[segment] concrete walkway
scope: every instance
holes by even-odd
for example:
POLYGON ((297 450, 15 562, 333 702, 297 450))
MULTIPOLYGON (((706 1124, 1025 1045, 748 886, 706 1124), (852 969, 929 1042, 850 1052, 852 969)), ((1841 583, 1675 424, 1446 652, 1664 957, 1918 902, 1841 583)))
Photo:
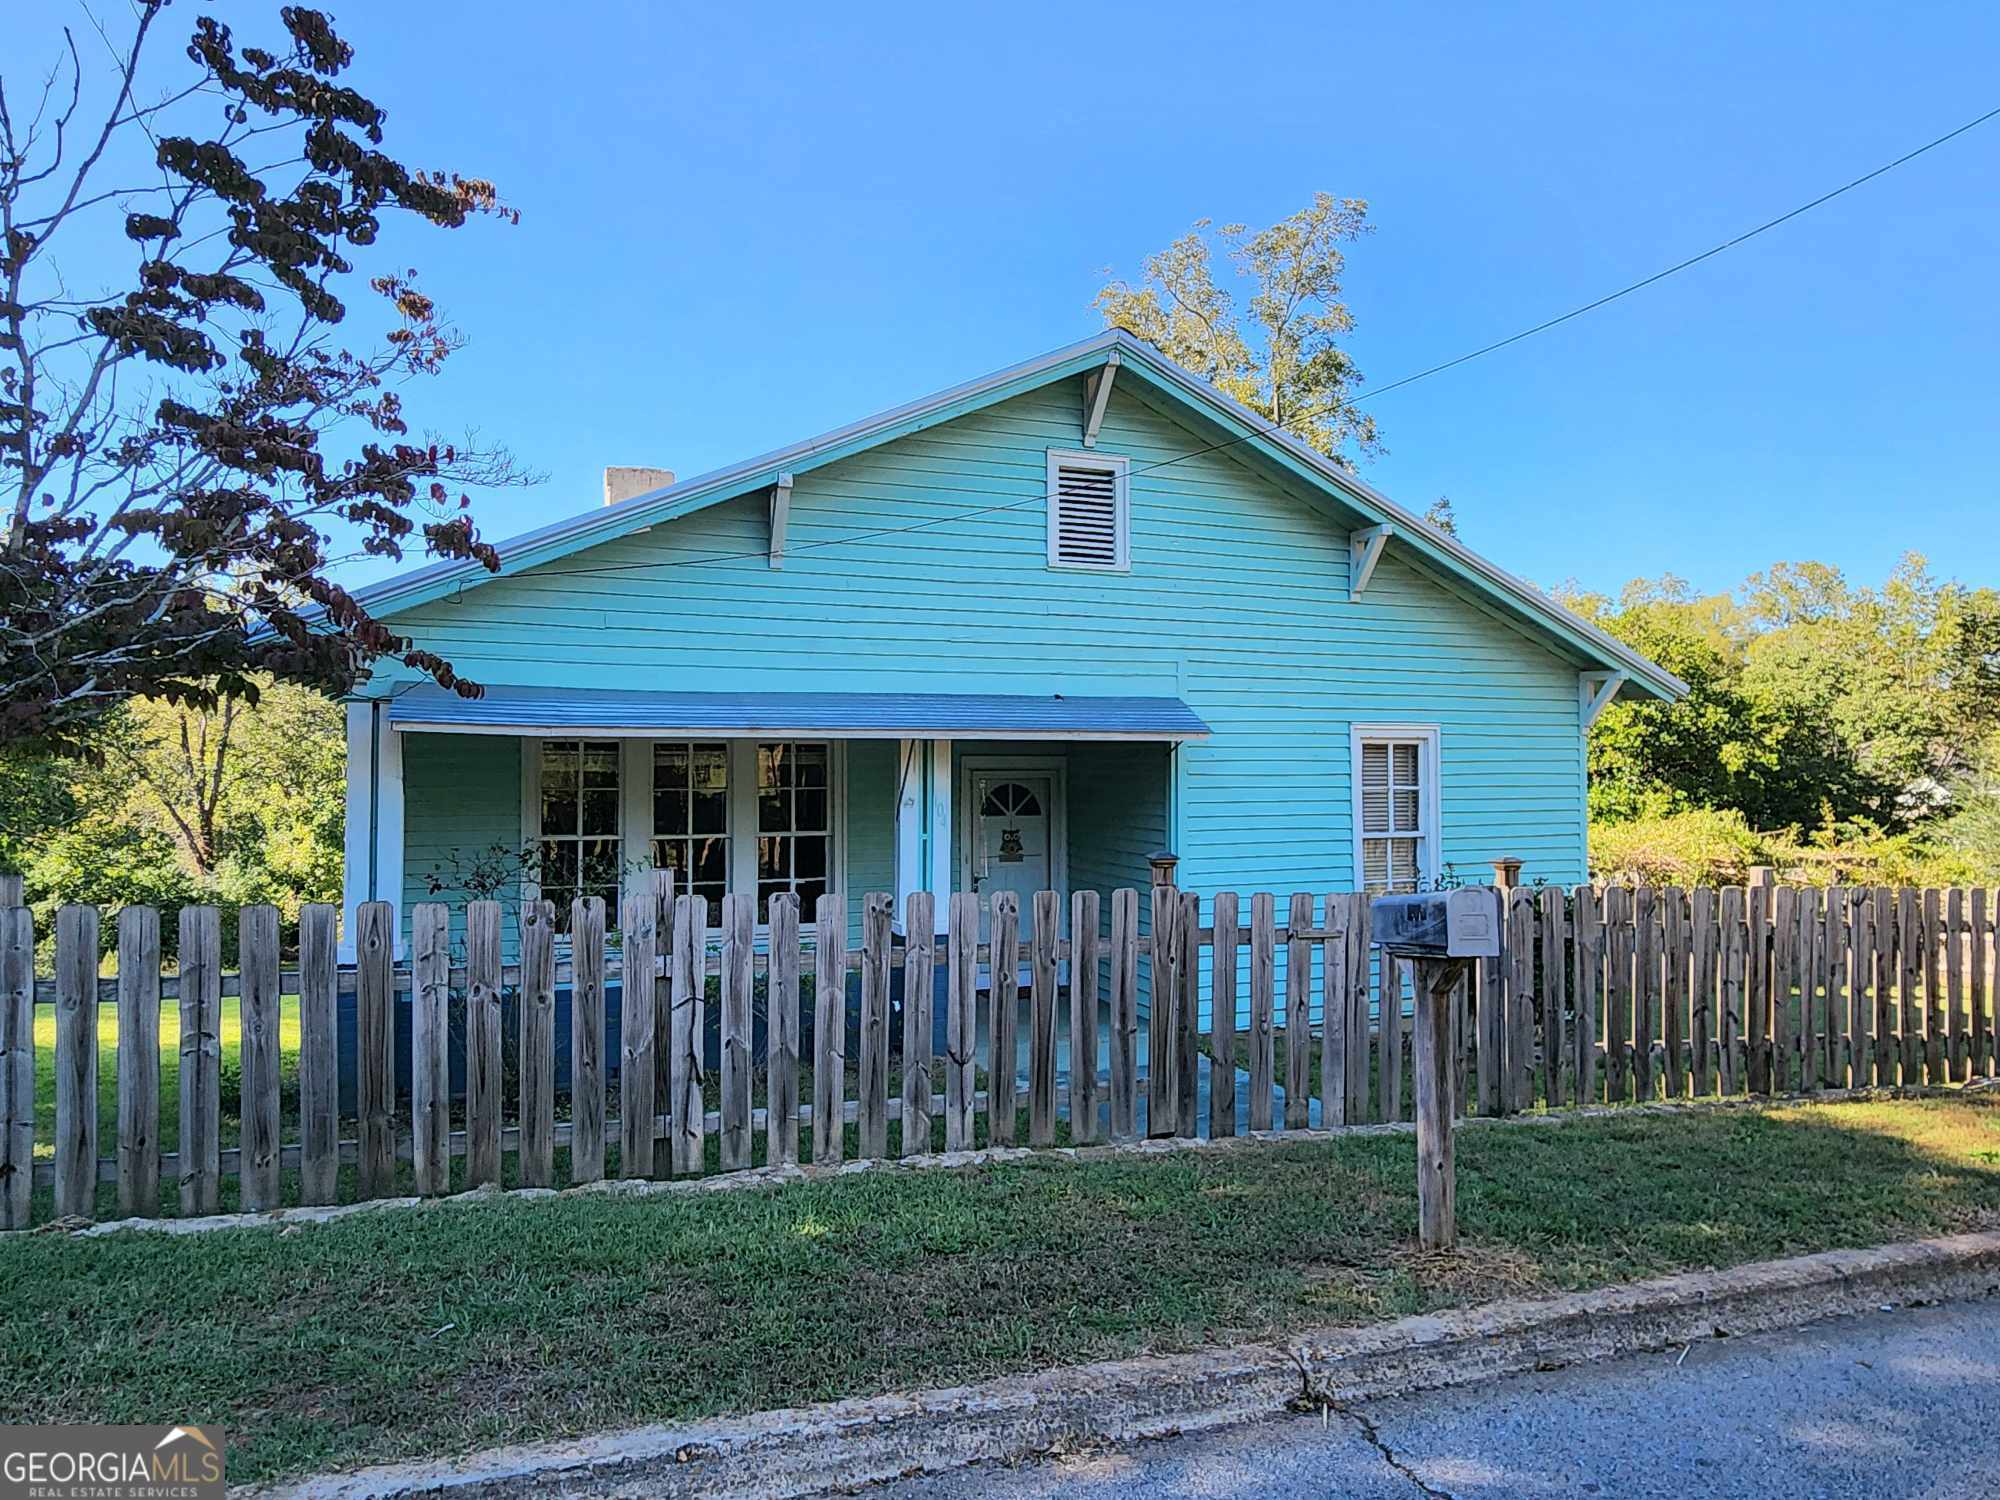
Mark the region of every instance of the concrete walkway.
POLYGON ((1735 1500, 1828 1500, 2000 1495, 2000 1299, 1825 1321, 1800 1330, 1705 1343, 1685 1352, 1648 1355, 1185 1438, 1011 1468, 981 1468, 869 1490, 883 1500, 1022 1500, 1058 1496, 1102 1500, 1163 1496, 1232 1500, 1269 1496, 1339 1496, 1359 1500, 1496 1500, 1600 1496, 1629 1500, 1735 1500))

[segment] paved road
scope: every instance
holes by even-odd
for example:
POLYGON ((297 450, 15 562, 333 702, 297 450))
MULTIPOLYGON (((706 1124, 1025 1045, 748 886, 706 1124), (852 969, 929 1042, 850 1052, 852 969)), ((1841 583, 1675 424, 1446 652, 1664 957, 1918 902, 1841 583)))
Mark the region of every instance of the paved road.
POLYGON ((1288 1418, 1205 1435, 1012 1468, 987 1467, 871 1490, 883 1500, 1007 1500, 1179 1496, 1216 1500, 1337 1496, 1347 1500, 1485 1500, 1602 1496, 1615 1500, 1752 1497, 1756 1500, 2000 1496, 2000 1299, 1826 1322, 1800 1331, 1699 1344, 1679 1360, 1671 1353, 1521 1377, 1456 1392, 1371 1403, 1350 1414, 1288 1418))

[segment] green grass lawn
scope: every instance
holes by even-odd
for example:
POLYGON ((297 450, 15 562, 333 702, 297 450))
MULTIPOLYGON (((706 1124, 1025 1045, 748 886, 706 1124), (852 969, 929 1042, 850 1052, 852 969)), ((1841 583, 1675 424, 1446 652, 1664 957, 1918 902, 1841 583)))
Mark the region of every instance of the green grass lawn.
POLYGON ((1408 1136, 1260 1146, 1148 1159, 1048 1160, 961 1172, 873 1174, 728 1194, 445 1205, 284 1232, 238 1231, 191 1238, 18 1236, 0 1246, 0 1407, 13 1422, 213 1420, 229 1429, 231 1479, 245 1481, 395 1456, 446 1453, 645 1420, 677 1419, 945 1383, 1075 1361, 1277 1335, 1306 1326, 1365 1322, 1513 1293, 1585 1287, 1657 1273, 2000 1224, 2000 1098, 1972 1097, 1608 1118, 1553 1128, 1466 1130, 1458 1146, 1463 1250, 1447 1257, 1415 1253, 1414 1148, 1408 1136))
MULTIPOLYGON (((56 1014, 53 1006, 39 1006, 35 1011, 36 1091, 35 1151, 38 1157, 53 1157, 55 1133, 56 1060, 56 1014)), ((220 1002, 221 1140, 225 1148, 238 1144, 240 1124, 238 1109, 241 1084, 240 1001, 227 997, 220 1002)), ((162 1002, 160 1016, 160 1135, 163 1150, 175 1151, 178 1140, 180 1019, 178 1005, 170 999, 162 1002)), ((99 1057, 98 1078, 100 1155, 114 1155, 117 1136, 117 1006, 107 1002, 100 1007, 98 1026, 99 1057)), ((300 1042, 298 997, 289 995, 281 1001, 281 1101, 288 1126, 296 1119, 298 1054, 300 1042)))

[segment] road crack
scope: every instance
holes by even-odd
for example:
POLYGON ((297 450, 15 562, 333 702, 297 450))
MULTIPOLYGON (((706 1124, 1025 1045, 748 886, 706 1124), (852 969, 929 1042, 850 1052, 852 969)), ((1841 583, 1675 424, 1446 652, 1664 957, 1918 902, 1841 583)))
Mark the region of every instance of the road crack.
POLYGON ((1452 1492, 1431 1485, 1384 1439, 1377 1424, 1363 1412, 1334 1398, 1313 1376, 1305 1362, 1295 1350, 1286 1350, 1300 1371, 1303 1388, 1300 1396, 1292 1403, 1295 1409, 1303 1411, 1318 1411, 1324 1416, 1335 1413, 1352 1423, 1389 1469, 1407 1482, 1426 1500, 1459 1500, 1452 1492))

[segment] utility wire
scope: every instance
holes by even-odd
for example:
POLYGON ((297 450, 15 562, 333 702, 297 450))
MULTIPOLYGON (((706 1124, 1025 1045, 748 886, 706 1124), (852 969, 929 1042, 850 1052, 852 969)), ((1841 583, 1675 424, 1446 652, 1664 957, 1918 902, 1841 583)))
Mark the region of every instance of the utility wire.
MULTIPOLYGON (((1346 400, 1307 410, 1302 417, 1315 417, 1395 391, 1493 353, 1599 309, 1737 247, 1898 168, 2000 116, 1998 106, 1864 174, 1711 247, 1619 289, 1505 337, 1346 400)), ((994 504, 905 525, 877 529, 788 546, 787 552, 801 552, 923 530, 937 525, 1046 503, 1046 496, 1038 494, 1023 500, 994 504)), ((539 576, 582 576, 752 559, 767 556, 767 548, 751 551, 711 554, 685 559, 542 571, 539 576)), ((1245 432, 1182 454, 1133 468, 1129 474, 1144 474, 1212 453, 1259 434, 1245 432)))

